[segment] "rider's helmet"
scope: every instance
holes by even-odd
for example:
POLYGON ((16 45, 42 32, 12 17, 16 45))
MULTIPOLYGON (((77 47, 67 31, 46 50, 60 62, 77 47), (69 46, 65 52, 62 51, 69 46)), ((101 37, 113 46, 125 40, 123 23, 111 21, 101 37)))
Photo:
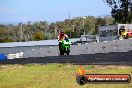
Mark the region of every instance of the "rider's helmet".
POLYGON ((64 32, 63 31, 59 33, 61 34, 59 35, 64 36, 64 32))

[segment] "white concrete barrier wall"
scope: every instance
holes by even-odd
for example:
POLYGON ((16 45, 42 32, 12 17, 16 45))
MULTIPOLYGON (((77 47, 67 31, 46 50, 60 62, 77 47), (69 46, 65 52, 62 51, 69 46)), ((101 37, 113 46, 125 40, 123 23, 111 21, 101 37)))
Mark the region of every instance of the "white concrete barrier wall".
MULTIPOLYGON (((132 39, 127 39, 123 40, 119 40, 104 42, 90 43, 88 44, 74 45, 71 46, 71 50, 70 55, 88 54, 101 53, 117 52, 126 52, 130 50, 132 50, 132 39)), ((23 58, 34 57, 38 57, 53 56, 57 56, 59 55, 59 51, 58 46, 31 46, 27 47, 21 47, 5 48, 0 48, 0 53, 8 54, 15 53, 23 52, 24 54, 23 53, 23 58)))

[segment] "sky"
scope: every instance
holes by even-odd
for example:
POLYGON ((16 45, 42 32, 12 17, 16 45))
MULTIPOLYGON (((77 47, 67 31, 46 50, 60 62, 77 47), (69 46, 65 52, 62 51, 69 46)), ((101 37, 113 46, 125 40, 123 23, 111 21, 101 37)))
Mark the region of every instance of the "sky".
POLYGON ((31 22, 38 21, 45 21, 49 22, 62 21, 69 18, 69 13, 71 18, 75 17, 86 16, 101 16, 110 15, 111 11, 110 7, 107 6, 106 3, 103 2, 103 0, 0 0, 0 23, 17 22, 22 22, 33 21, 31 22))

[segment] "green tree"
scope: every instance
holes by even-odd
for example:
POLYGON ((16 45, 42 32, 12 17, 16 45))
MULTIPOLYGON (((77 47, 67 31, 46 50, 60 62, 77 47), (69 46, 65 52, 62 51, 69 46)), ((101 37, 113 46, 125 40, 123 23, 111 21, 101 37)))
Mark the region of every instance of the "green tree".
POLYGON ((96 21, 96 25, 106 25, 107 23, 105 19, 100 17, 96 18, 97 22, 96 21))
POLYGON ((85 23, 84 21, 84 30, 86 34, 92 34, 93 30, 95 30, 95 28, 96 18, 92 16, 87 16, 85 20, 84 18, 85 23))
POLYGON ((37 32, 33 34, 33 39, 37 41, 42 40, 46 39, 45 38, 45 36, 43 32, 37 32))
POLYGON ((77 33, 71 30, 73 29, 69 28, 67 30, 66 28, 64 32, 68 35, 69 38, 76 38, 77 37, 77 33))
POLYGON ((115 22, 122 23, 131 23, 132 21, 131 17, 132 19, 132 0, 104 0, 108 5, 108 6, 112 8, 111 14, 114 19, 115 17, 115 22))

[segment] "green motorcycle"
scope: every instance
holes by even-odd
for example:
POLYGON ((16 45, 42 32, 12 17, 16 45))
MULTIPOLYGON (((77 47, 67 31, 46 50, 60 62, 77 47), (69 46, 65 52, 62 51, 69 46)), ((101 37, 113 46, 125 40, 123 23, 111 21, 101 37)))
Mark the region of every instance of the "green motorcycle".
POLYGON ((60 50, 60 55, 66 55, 64 54, 69 55, 70 51, 71 42, 70 39, 67 38, 61 41, 60 50))

